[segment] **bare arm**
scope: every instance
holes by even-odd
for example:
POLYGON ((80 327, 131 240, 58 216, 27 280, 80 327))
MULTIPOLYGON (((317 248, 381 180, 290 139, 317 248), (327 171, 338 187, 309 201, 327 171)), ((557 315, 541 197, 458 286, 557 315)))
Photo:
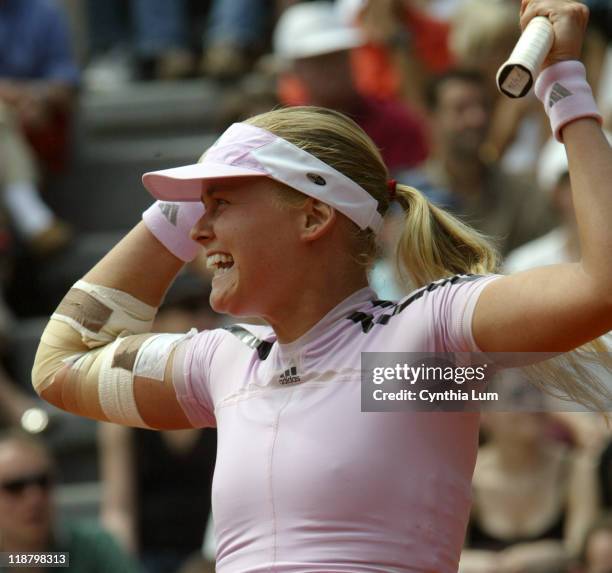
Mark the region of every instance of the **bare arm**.
POLYGON ((159 306, 168 288, 182 267, 184 263, 169 252, 148 230, 141 221, 127 236, 123 239, 97 264, 84 276, 84 280, 126 292, 152 306, 159 306))
POLYGON ((572 464, 568 487, 568 510, 565 532, 565 545, 569 554, 576 557, 579 553, 589 528, 597 517, 601 506, 597 476, 597 464, 600 452, 578 449, 572 459, 572 464))
POLYGON ((101 518, 103 525, 119 540, 126 550, 134 554, 137 552, 136 522, 136 503, 134 455, 131 432, 128 428, 112 424, 100 424, 98 429, 101 473, 103 489, 102 493, 101 518))
MULTIPOLYGON (((573 197, 579 229, 582 257, 579 263, 550 266, 512 275, 493 282, 485 288, 476 307, 473 322, 474 337, 483 351, 569 351, 603 334, 612 329, 612 242, 612 195, 610 187, 612 180, 612 151, 596 121, 592 119, 581 119, 568 124, 562 131, 568 157, 573 197)), ((525 4, 530 15, 555 13, 556 51, 563 60, 579 53, 582 35, 588 12, 582 4, 568 0, 536 0, 525 4)))
POLYGON ((30 80, 26 81, 0 80, 0 99, 12 108, 22 123, 31 128, 44 128, 54 119, 56 114, 69 114, 75 104, 77 92, 75 87, 64 82, 49 80, 30 80))
POLYGON ((531 571, 544 573, 565 570, 572 558, 578 555, 585 535, 598 513, 598 500, 594 458, 590 452, 575 452, 563 463, 567 463, 567 485, 565 486, 566 514, 564 536, 563 540, 542 540, 517 544, 500 553, 500 564, 503 571, 531 571))

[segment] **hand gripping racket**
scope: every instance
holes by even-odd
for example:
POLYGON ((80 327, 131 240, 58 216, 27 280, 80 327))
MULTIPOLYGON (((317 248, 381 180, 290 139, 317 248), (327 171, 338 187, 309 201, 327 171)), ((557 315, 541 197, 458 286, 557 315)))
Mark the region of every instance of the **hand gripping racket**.
POLYGON ((508 97, 515 98, 524 97, 531 89, 542 65, 552 46, 554 38, 554 33, 552 25, 546 17, 538 16, 532 19, 524 30, 508 60, 499 68, 496 79, 499 90, 508 97))

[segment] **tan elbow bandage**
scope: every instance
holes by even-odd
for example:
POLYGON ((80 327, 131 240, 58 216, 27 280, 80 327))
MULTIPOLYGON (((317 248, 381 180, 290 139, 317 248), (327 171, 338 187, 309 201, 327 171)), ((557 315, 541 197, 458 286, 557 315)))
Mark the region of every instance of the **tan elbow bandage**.
POLYGON ((119 339, 109 346, 100 370, 98 380, 99 400, 105 415, 110 421, 132 426, 149 427, 146 421, 142 419, 135 399, 134 388, 135 384, 160 384, 165 381, 166 367, 174 349, 178 343, 191 337, 196 331, 194 330, 186 334, 154 334, 134 336, 119 339))
POLYGON ((57 406, 77 414, 132 426, 149 427, 140 415, 134 394, 134 380, 143 379, 163 382, 167 364, 175 345, 193 334, 153 334, 149 332, 157 309, 123 292, 78 280, 57 308, 43 334, 36 358, 33 373, 34 387, 39 394, 57 406))
POLYGON ((124 292, 114 289, 93 284, 80 280, 69 291, 50 319, 66 323, 79 333, 83 342, 89 349, 106 344, 121 336, 129 334, 137 334, 150 331, 157 309, 124 292))

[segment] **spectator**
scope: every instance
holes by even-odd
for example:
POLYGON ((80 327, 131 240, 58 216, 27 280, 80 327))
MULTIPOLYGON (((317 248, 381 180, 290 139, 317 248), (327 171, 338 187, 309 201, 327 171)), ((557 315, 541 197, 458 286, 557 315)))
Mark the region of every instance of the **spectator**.
POLYGON ((333 3, 322 0, 295 5, 288 8, 280 18, 274 35, 275 53, 290 66, 291 71, 303 90, 301 101, 294 101, 290 103, 314 105, 338 110, 353 118, 377 144, 389 169, 397 176, 401 172, 422 163, 427 154, 427 148, 424 125, 418 117, 397 100, 389 99, 382 100, 363 95, 358 90, 353 79, 350 61, 350 50, 362 44, 363 40, 356 30, 342 24, 333 3))
POLYGON ((126 549, 137 554, 148 573, 174 573, 188 557, 202 547, 211 504, 211 485, 216 453, 216 431, 211 429, 164 432, 128 428, 112 424, 102 424, 100 430, 101 460, 105 491, 102 510, 104 523, 126 549))
POLYGON ((65 245, 69 237, 68 228, 59 221, 40 195, 37 180, 36 168, 31 149, 26 143, 14 113, 2 99, 2 95, 7 95, 7 91, 0 86, 0 188, 3 207, 7 213, 11 226, 15 228, 18 235, 35 253, 45 254, 65 245))
POLYGON ((579 243, 578 232, 572 201, 567 159, 563 145, 551 138, 543 148, 538 163, 538 170, 537 177, 540 190, 559 215, 560 225, 543 236, 533 240, 513 251, 509 254, 505 262, 505 268, 509 273, 549 264, 577 261, 580 255, 578 248, 579 243))
POLYGON ((519 37, 519 29, 515 20, 516 4, 510 0, 467 0, 454 15, 449 42, 457 67, 477 71, 483 75, 492 107, 491 124, 483 150, 491 160, 500 160, 504 169, 509 172, 530 174, 534 167, 534 162, 548 129, 537 99, 533 95, 517 100, 512 100, 500 94, 496 87, 496 72, 510 54, 519 37))
POLYGON ((262 0, 213 0, 206 39, 206 46, 202 63, 202 71, 209 76, 220 79, 233 79, 246 73, 254 60, 254 55, 262 52, 267 43, 264 39, 274 12, 273 3, 262 0))
MULTIPOLYGON (((537 174, 538 186, 545 199, 549 201, 558 215, 559 225, 547 234, 524 245, 509 254, 504 264, 505 268, 508 272, 516 272, 544 265, 578 261, 580 257, 578 231, 572 198, 567 157, 565 150, 562 144, 551 138, 542 149, 538 162, 537 174)), ((612 134, 607 134, 608 140, 612 142, 612 134)))
POLYGON ((187 7, 187 0, 132 0, 127 3, 116 0, 101 2, 87 0, 87 11, 91 41, 91 51, 95 56, 85 72, 85 80, 88 86, 94 89, 107 89, 129 81, 135 73, 139 79, 175 79, 187 76, 194 72, 194 55, 190 52, 187 7), (132 56, 136 58, 132 69, 132 56))
POLYGON ((487 437, 486 443, 479 451, 473 482, 473 503, 468 535, 467 550, 463 551, 460 572, 465 573, 476 571, 514 571, 558 573, 569 564, 569 558, 578 552, 583 535, 596 514, 598 497, 591 455, 568 451, 563 445, 546 438, 547 418, 541 414, 491 412, 483 415, 482 424, 487 437))
POLYGON ((476 72, 455 69, 436 79, 430 86, 427 96, 432 134, 432 155, 421 170, 413 174, 411 183, 435 202, 454 211, 476 228, 496 239, 500 251, 504 254, 549 230, 552 224, 552 218, 545 200, 534 191, 534 186, 522 178, 504 173, 497 164, 488 162, 481 152, 490 126, 491 110, 484 78, 476 72))
POLYGON ((454 62, 447 42, 450 28, 449 16, 462 1, 446 2, 444 7, 440 10, 442 2, 422 2, 417 0, 338 0, 340 10, 347 21, 357 24, 363 32, 367 42, 356 51, 355 64, 360 85, 369 93, 377 92, 400 97, 416 110, 424 111, 424 97, 425 87, 432 76, 446 71, 454 62))
POLYGON ((26 434, 13 430, 0 434, 0 550, 7 552, 68 552, 70 561, 70 571, 76 573, 136 573, 137 567, 120 549, 109 534, 93 524, 64 522, 60 525, 55 524, 52 501, 55 473, 54 463, 43 443, 26 434))
POLYGON ((65 244, 68 238, 67 227, 59 222, 40 196, 37 169, 57 171, 63 167, 66 159, 68 135, 68 122, 74 101, 75 89, 78 82, 78 71, 73 61, 64 17, 58 7, 46 0, 3 0, 0 4, 0 37, 3 43, 0 52, 0 185, 2 192, 2 203, 19 235, 26 240, 35 251, 46 252, 65 244))
POLYGON ((479 70, 491 84, 487 84, 492 92, 496 91, 496 85, 494 81, 499 66, 507 59, 519 37, 520 31, 516 21, 516 4, 510 0, 494 0, 490 2, 483 0, 468 0, 463 2, 461 6, 454 14, 449 35, 449 48, 458 66, 479 70))

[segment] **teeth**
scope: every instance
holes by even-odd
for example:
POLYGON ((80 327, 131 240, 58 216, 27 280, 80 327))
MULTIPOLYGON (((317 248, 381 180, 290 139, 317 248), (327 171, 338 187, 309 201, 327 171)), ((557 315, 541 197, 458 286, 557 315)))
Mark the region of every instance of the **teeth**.
POLYGON ((214 270, 216 274, 220 274, 226 272, 233 266, 234 262, 233 257, 230 255, 217 253, 207 257, 206 265, 208 269, 214 270))

